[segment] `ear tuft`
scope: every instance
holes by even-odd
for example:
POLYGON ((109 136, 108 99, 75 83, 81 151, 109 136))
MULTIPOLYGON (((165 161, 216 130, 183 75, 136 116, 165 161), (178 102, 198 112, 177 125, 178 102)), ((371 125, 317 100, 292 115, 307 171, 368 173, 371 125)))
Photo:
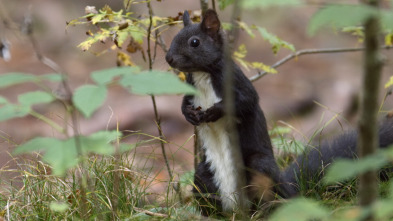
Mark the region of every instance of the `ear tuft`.
POLYGON ((192 22, 190 18, 189 14, 187 10, 185 10, 183 14, 183 21, 184 27, 188 26, 188 25, 192 24, 192 22))
POLYGON ((220 25, 221 25, 217 14, 214 10, 210 9, 208 9, 205 13, 202 20, 201 25, 202 30, 204 31, 210 36, 215 39, 218 35, 220 29, 220 25))

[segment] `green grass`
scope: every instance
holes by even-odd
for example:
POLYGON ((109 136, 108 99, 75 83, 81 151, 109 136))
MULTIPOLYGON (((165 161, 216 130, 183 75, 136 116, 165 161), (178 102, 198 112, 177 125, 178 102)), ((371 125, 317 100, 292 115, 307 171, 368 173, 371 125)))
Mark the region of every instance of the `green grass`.
MULTIPOLYGON (((91 156, 84 164, 85 168, 80 168, 69 171, 67 177, 61 178, 51 175, 49 166, 41 161, 29 160, 25 159, 23 163, 18 163, 18 175, 8 182, 2 181, 3 189, 0 196, 0 217, 4 217, 9 213, 9 220, 80 220, 87 216, 91 220, 141 220, 153 218, 169 219, 161 216, 176 217, 197 216, 197 213, 191 203, 181 203, 170 185, 168 191, 163 193, 163 202, 159 202, 149 190, 155 175, 150 168, 137 169, 132 158, 124 154, 118 158, 107 156, 91 156), (82 187, 79 183, 83 183, 86 191, 87 211, 82 211, 82 187), (82 176, 82 182, 78 182, 82 176), (80 175, 83 170, 84 176, 80 175)), ((5 169, 0 171, 5 174, 5 169)))
MULTIPOLYGON (((157 177, 153 169, 145 165, 137 166, 135 162, 135 155, 132 150, 117 157, 93 155, 83 161, 78 168, 68 171, 66 177, 57 177, 51 174, 51 170, 48 165, 36 159, 17 158, 13 159, 18 164, 17 175, 13 179, 0 182, 1 189, 0 194, 0 217, 6 217, 10 220, 141 220, 195 220, 201 218, 196 202, 189 192, 193 174, 191 171, 180 177, 182 198, 180 198, 168 180, 160 181, 167 187, 166 191, 158 194, 152 192, 150 188, 157 177), (83 191, 86 191, 85 208, 83 208, 83 191), (186 191, 185 185, 189 185, 186 191)), ((357 204, 357 183, 355 179, 341 184, 325 185, 318 181, 302 181, 301 195, 318 201, 331 211, 339 211, 344 208, 349 208, 357 204)), ((266 220, 272 212, 276 211, 286 200, 278 200, 271 202, 261 202, 255 206, 259 209, 249 218, 253 220, 266 220)), ((284 167, 293 159, 293 153, 289 152, 280 154, 279 164, 284 167)), ((387 182, 381 182, 380 187, 381 196, 385 197, 391 192, 392 186, 387 182)), ((280 137, 282 145, 290 145, 284 147, 287 152, 293 144, 299 144, 280 137)), ((215 216, 214 218, 222 220, 229 220, 233 217, 223 217, 215 216)), ((8 171, 4 167, 0 172, 4 174, 8 171)))

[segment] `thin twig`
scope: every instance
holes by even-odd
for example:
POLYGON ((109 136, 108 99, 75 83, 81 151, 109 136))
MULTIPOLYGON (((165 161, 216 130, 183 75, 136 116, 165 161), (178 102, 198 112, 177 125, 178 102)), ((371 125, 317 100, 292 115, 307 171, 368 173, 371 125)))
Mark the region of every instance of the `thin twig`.
MULTIPOLYGON (((319 54, 338 53, 353 52, 364 51, 365 47, 356 47, 354 48, 336 48, 316 49, 306 49, 300 50, 292 54, 288 55, 271 66, 272 68, 276 68, 295 58, 297 58, 303 55, 312 54, 319 54)), ((250 81, 255 81, 263 77, 269 73, 265 71, 260 71, 255 75, 251 77, 250 76, 250 81)), ((393 48, 393 46, 389 46, 385 45, 387 46, 382 46, 381 49, 389 49, 393 48)))
POLYGON ((157 28, 155 31, 155 37, 156 41, 155 39, 154 47, 153 60, 156 60, 157 53, 157 49, 159 44, 157 39, 159 34, 159 30, 157 28))
MULTIPOLYGON (((74 137, 75 145, 78 157, 81 159, 81 172, 80 170, 81 175, 79 178, 81 198, 82 203, 81 204, 81 215, 82 219, 87 218, 88 214, 87 203, 86 190, 86 186, 85 184, 88 180, 87 176, 83 171, 84 167, 85 169, 82 149, 80 138, 80 133, 78 127, 79 123, 78 122, 78 117, 74 106, 70 107, 66 102, 62 101, 71 116, 72 122, 72 126, 74 133, 74 137)), ((65 90, 66 94, 66 98, 72 98, 72 92, 67 80, 67 74, 57 63, 43 55, 34 36, 32 25, 31 15, 28 14, 25 18, 24 24, 24 28, 26 33, 30 40, 34 51, 39 61, 61 75, 62 77, 62 84, 65 90)))
MULTIPOLYGON (((169 163, 166 152, 165 147, 164 137, 161 128, 161 121, 158 114, 158 111, 154 95, 151 96, 151 97, 153 105, 156 123, 157 123, 158 131, 160 139, 161 148, 163 156, 167 169, 171 183, 173 180, 173 176, 169 163)), ((147 50, 149 61, 149 70, 152 70, 153 64, 154 62, 152 58, 151 51, 151 46, 150 41, 151 33, 153 22, 152 20, 153 14, 152 6, 148 0, 147 5, 149 12, 149 23, 147 35, 147 50)), ((179 194, 181 193, 180 192, 179 188, 175 188, 175 191, 179 194)))
MULTIPOLYGON (((119 201, 119 186, 120 178, 119 171, 118 171, 120 167, 118 166, 121 164, 120 147, 120 139, 118 135, 116 140, 115 147, 115 151, 114 158, 113 163, 114 161, 113 181, 113 191, 111 196, 112 206, 112 219, 115 220, 118 218, 118 213, 117 213, 119 201)), ((116 131, 119 132, 119 123, 117 117, 116 120, 116 131)))
POLYGON ((156 40, 159 45, 164 52, 167 53, 168 51, 166 44, 162 36, 163 35, 158 35, 157 39, 156 40))
POLYGON ((145 213, 147 215, 157 217, 165 218, 170 217, 166 214, 158 213, 147 210, 142 209, 140 208, 134 207, 135 208, 132 208, 138 212, 145 213))

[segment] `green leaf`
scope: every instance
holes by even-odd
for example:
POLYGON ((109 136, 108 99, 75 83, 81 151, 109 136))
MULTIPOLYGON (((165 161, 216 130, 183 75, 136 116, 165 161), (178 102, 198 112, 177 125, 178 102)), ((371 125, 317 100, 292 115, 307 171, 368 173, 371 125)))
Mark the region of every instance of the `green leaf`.
POLYGON ((0 123, 1 121, 10 120, 8 119, 23 117, 29 114, 30 110, 30 108, 29 107, 11 104, 7 104, 0 108, 0 123))
POLYGON ((122 153, 133 149, 137 147, 139 145, 135 144, 127 144, 123 143, 121 144, 120 145, 119 152, 122 153))
POLYGON ((378 10, 372 7, 365 5, 330 5, 320 10, 312 17, 308 26, 308 34, 313 35, 318 30, 322 27, 327 25, 331 25, 337 28, 341 28, 347 26, 353 26, 362 25, 366 20, 368 18, 373 15, 378 15, 378 10))
POLYGON ((56 146, 60 146, 62 141, 55 138, 47 137, 37 137, 39 138, 35 138, 19 146, 12 152, 15 154, 19 154, 32 152, 37 151, 44 151, 52 147, 56 146))
POLYGON ((43 160, 52 166, 52 171, 54 175, 59 176, 64 176, 67 170, 74 167, 78 164, 78 157, 75 145, 75 141, 74 138, 70 139, 64 141, 53 138, 43 137, 38 137, 40 138, 35 138, 19 146, 15 149, 14 154, 18 154, 31 152, 44 151, 43 160))
POLYGON ((37 91, 33 92, 29 92, 18 96, 18 101, 23 105, 29 107, 32 105, 40 103, 49 103, 56 99, 55 98, 52 94, 51 94, 41 91, 37 91))
POLYGON ((275 55, 281 48, 281 47, 286 48, 292 51, 295 51, 295 49, 294 45, 282 40, 275 35, 269 32, 264 28, 260 27, 257 27, 258 30, 263 38, 269 42, 272 46, 272 49, 275 55))
POLYGON ((52 201, 49 206, 51 210, 57 212, 62 212, 60 213, 67 211, 65 210, 69 209, 69 204, 65 202, 58 202, 52 201))
POLYGON ((246 9, 265 8, 271 7, 274 6, 292 6, 299 5, 303 2, 300 0, 248 0, 242 2, 242 7, 246 9))
POLYGON ((391 179, 389 182, 389 193, 388 197, 391 199, 393 199, 393 182, 391 179))
POLYGON ((295 220, 298 221, 302 221, 317 220, 325 218, 329 216, 329 211, 324 207, 320 205, 317 201, 309 199, 303 198, 298 198, 289 201, 278 208, 271 216, 269 220, 272 221, 291 221, 295 220))
MULTIPOLYGON (((366 207, 352 206, 348 207, 344 206, 343 207, 333 213, 332 216, 328 219, 326 220, 339 221, 355 221, 366 220, 366 217, 369 217, 371 211, 370 207, 366 207)), ((375 219, 378 220, 380 219, 375 219)))
POLYGON ((139 44, 141 44, 143 43, 143 39, 147 34, 146 35, 146 30, 138 26, 129 26, 127 29, 132 38, 139 44))
POLYGON ((219 9, 222 10, 223 10, 228 6, 234 3, 234 0, 220 0, 218 1, 219 5, 219 9))
POLYGON ((32 75, 33 74, 19 73, 10 73, 6 74, 0 75, 0 88, 2 88, 10 86, 17 84, 28 82, 31 82, 37 79, 36 76, 32 75))
POLYGON ((114 149, 110 142, 122 135, 116 131, 101 131, 88 136, 80 136, 77 141, 75 137, 65 140, 60 140, 55 138, 45 137, 41 137, 35 138, 17 147, 13 153, 18 154, 35 152, 44 151, 43 158, 41 158, 52 167, 54 175, 60 176, 64 176, 67 170, 76 166, 79 162, 78 157, 76 143, 79 142, 82 153, 84 156, 90 153, 105 154, 114 154, 114 149))
POLYGON ((129 36, 129 34, 126 30, 124 31, 118 31, 117 34, 117 45, 118 47, 122 47, 123 43, 126 41, 129 36))
POLYGON ((50 74, 47 74, 38 76, 38 78, 42 80, 46 80, 54 82, 58 82, 63 80, 63 78, 62 74, 54 73, 50 74))
POLYGON ((1 96, 0 97, 0 105, 5 104, 9 103, 7 102, 9 101, 5 98, 1 96))
POLYGON ((362 173, 372 170, 376 170, 381 168, 389 162, 389 160, 386 155, 381 152, 376 153, 376 154, 360 159, 353 160, 343 159, 338 160, 331 165, 328 169, 323 181, 327 184, 331 184, 337 182, 344 181, 353 178, 362 173))
POLYGON ((227 31, 232 30, 232 24, 231 23, 223 22, 222 21, 221 25, 224 31, 225 30, 227 31))
POLYGON ((53 170, 53 174, 57 176, 63 176, 65 175, 67 170, 75 167, 78 165, 79 159, 76 148, 74 139, 68 139, 70 140, 60 141, 59 145, 48 148, 45 152, 44 157, 43 155, 43 160, 51 165, 53 170))
POLYGON ((115 140, 122 135, 116 131, 100 131, 98 132, 93 134, 89 136, 85 137, 84 136, 80 137, 84 153, 86 154, 89 153, 93 153, 106 155, 110 155, 114 153, 114 149, 110 142, 115 140))
POLYGON ((104 102, 106 98, 107 94, 107 90, 105 86, 88 85, 84 85, 77 89, 74 94, 73 98, 72 98, 74 103, 77 108, 85 117, 89 118, 97 108, 99 108, 104 102))
POLYGON ((178 77, 169 72, 157 71, 145 71, 138 74, 132 74, 124 76, 119 83, 124 87, 130 89, 132 93, 144 95, 151 95, 174 94, 195 94, 196 90, 191 86, 187 84, 180 81, 178 77))
POLYGON ((0 88, 2 88, 18 84, 29 82, 37 82, 45 80, 54 81, 59 81, 62 79, 60 74, 49 74, 37 76, 32 74, 16 72, 11 72, 13 73, 9 73, 0 75, 0 88))
MULTIPOLYGON (((374 216, 375 220, 392 220, 392 206, 393 202, 392 199, 382 199, 372 204, 371 208, 374 216)), ((365 220, 364 218, 363 220, 365 220)))
POLYGON ((92 79, 98 84, 103 85, 110 83, 115 77, 122 76, 126 74, 133 73, 137 73, 140 71, 139 67, 115 67, 117 68, 113 68, 96 71, 92 72, 91 75, 92 79))
POLYGON ((391 32, 392 30, 393 32, 393 14, 392 10, 383 10, 381 13, 381 24, 384 30, 385 29, 386 29, 391 32))

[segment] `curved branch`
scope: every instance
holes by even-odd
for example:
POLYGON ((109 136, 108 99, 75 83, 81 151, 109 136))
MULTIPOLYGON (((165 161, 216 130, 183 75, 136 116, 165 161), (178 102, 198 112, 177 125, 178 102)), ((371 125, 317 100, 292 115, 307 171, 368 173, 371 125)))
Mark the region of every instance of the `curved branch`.
MULTIPOLYGON (((288 55, 271 66, 272 68, 276 68, 295 58, 299 57, 303 55, 312 54, 320 54, 337 53, 354 52, 363 51, 366 49, 363 47, 357 47, 353 48, 336 48, 316 49, 306 49, 300 50, 292 54, 288 55)), ((263 77, 269 73, 265 71, 260 71, 255 75, 249 78, 253 82, 263 77)), ((393 46, 390 46, 386 45, 381 47, 381 49, 389 49, 393 48, 393 46)))

